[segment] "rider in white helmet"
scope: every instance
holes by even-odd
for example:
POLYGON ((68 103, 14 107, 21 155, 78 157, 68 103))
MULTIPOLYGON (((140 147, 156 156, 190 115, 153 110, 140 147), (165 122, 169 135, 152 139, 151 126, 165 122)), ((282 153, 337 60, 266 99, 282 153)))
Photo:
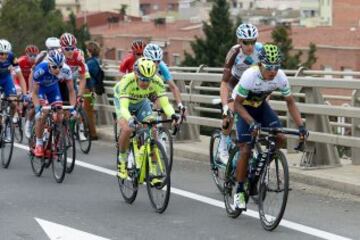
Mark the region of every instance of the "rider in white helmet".
POLYGON ((226 164, 229 157, 226 141, 226 138, 228 138, 233 125, 233 119, 231 116, 230 112, 233 112, 233 99, 231 99, 231 93, 241 77, 243 72, 251 66, 257 64, 259 61, 259 53, 262 48, 262 44, 257 42, 258 35, 258 29, 253 24, 245 23, 238 26, 236 30, 236 34, 238 41, 229 51, 225 60, 224 69, 220 89, 220 96, 222 104, 223 128, 223 133, 221 136, 219 150, 219 155, 220 161, 226 164))

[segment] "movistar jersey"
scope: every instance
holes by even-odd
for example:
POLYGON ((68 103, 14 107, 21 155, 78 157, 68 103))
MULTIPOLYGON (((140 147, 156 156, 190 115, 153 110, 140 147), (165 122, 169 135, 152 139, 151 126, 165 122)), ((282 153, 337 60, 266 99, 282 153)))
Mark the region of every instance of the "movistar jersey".
POLYGON ((138 85, 134 74, 133 72, 123 76, 121 80, 114 86, 114 97, 120 100, 120 106, 123 118, 124 117, 127 121, 130 117, 130 113, 128 109, 129 104, 134 104, 138 103, 147 98, 154 96, 158 97, 161 106, 164 110, 167 116, 169 117, 174 114, 174 110, 170 104, 167 97, 165 95, 165 86, 163 80, 159 76, 155 75, 151 81, 147 89, 141 89, 138 85))
POLYGON ((291 91, 289 83, 287 78, 285 74, 282 70, 279 70, 273 80, 269 81, 267 80, 263 80, 260 70, 258 66, 253 66, 245 71, 242 76, 240 80, 234 89, 232 97, 235 99, 237 95, 246 98, 242 105, 248 105, 254 107, 259 107, 266 98, 272 91, 279 90, 285 97, 291 95, 291 91))

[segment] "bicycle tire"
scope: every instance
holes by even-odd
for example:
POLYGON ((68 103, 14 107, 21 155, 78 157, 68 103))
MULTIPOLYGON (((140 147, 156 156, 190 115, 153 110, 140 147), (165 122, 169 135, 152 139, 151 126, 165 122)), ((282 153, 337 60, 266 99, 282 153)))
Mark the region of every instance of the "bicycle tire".
POLYGON ((45 167, 44 158, 38 158, 34 155, 33 151, 35 148, 36 143, 35 126, 34 126, 32 130, 31 137, 29 140, 29 153, 30 161, 33 173, 38 177, 40 177, 45 167))
MULTIPOLYGON (((137 167, 133 166, 133 169, 128 169, 128 173, 129 177, 126 179, 121 179, 118 175, 117 177, 120 191, 123 198, 127 203, 132 204, 135 200, 137 195, 138 189, 138 181, 137 177, 136 168, 137 167), (129 193, 125 191, 125 190, 129 189, 129 193)), ((129 155, 134 154, 133 151, 132 144, 130 144, 129 149, 129 155)), ((119 157, 119 151, 117 147, 117 165, 119 164, 119 160, 118 155, 119 157)))
POLYGON ((216 186, 221 193, 224 194, 225 173, 226 167, 225 168, 219 164, 217 164, 216 160, 218 156, 218 149, 219 143, 216 144, 217 140, 219 140, 220 142, 221 130, 219 129, 215 129, 211 134, 209 150, 210 152, 210 159, 209 157, 210 163, 210 169, 212 178, 216 186), (222 172, 223 174, 223 178, 221 179, 220 173, 222 172), (214 152, 216 148, 216 152, 214 157, 214 152))
POLYGON ((77 139, 79 143, 80 147, 80 149, 83 153, 87 154, 90 152, 91 146, 91 142, 92 144, 90 133, 88 116, 86 114, 81 108, 79 111, 79 115, 80 117, 76 123, 76 133, 77 139), (80 140, 80 122, 79 122, 80 120, 82 124, 83 122, 83 133, 86 139, 87 140, 80 140))
POLYGON ((158 149, 159 156, 161 156, 162 168, 160 163, 159 165, 158 163, 156 176, 152 176, 152 174, 150 174, 150 170, 149 165, 151 160, 149 157, 151 156, 146 156, 146 182, 148 195, 152 206, 157 213, 163 213, 167 208, 170 199, 171 185, 170 171, 169 170, 167 155, 164 149, 162 144, 158 141, 154 140, 151 151, 158 149), (162 202, 158 203, 155 194, 159 192, 161 196, 165 196, 162 202), (155 185, 151 182, 154 180, 160 178, 160 182, 155 185), (160 176, 157 172, 161 172, 160 176), (164 175, 165 172, 165 177, 164 175))
POLYGON ((242 212, 243 211, 234 207, 234 201, 233 197, 235 193, 236 181, 234 177, 234 171, 235 171, 232 164, 233 164, 233 159, 234 157, 238 157, 240 152, 238 148, 235 148, 230 150, 229 159, 228 163, 227 163, 225 172, 224 193, 223 191, 225 207, 228 216, 232 218, 237 218, 242 212))
MULTIPOLYGON (((268 231, 273 231, 279 224, 282 219, 284 213, 286 208, 287 201, 289 189, 289 173, 287 161, 285 155, 279 150, 277 150, 273 158, 270 162, 264 169, 260 177, 259 202, 259 214, 261 223, 264 229, 268 231), (280 171, 279 168, 281 163, 283 171, 284 177, 283 183, 285 188, 283 190, 284 194, 281 200, 281 204, 279 212, 276 216, 272 216, 273 214, 266 212, 264 206, 266 199, 269 199, 269 192, 268 192, 270 184, 270 178, 269 176, 271 169, 270 167, 271 163, 275 163, 275 170, 274 169, 271 171, 275 171, 276 177, 277 184, 279 184, 279 175, 280 171), (274 219, 269 221, 267 218, 274 219)), ((269 209, 275 209, 272 205, 269 209)), ((281 192, 278 188, 277 191, 281 192)), ((275 192, 277 190, 271 190, 275 192)))
POLYGON ((2 127, 1 138, 1 160, 3 168, 8 168, 12 159, 13 150, 14 146, 14 135, 15 127, 12 121, 9 117, 6 117, 5 122, 5 127, 2 127), (9 126, 10 128, 10 142, 7 142, 4 140, 6 136, 6 130, 9 126))
POLYGON ((76 157, 76 152, 75 139, 73 131, 71 130, 69 125, 68 122, 66 122, 65 129, 66 142, 67 156, 71 157, 70 161, 67 160, 66 173, 71 174, 74 169, 75 165, 76 157))
POLYGON ((50 161, 52 164, 52 168, 54 179, 55 179, 57 183, 62 183, 65 177, 67 161, 67 154, 65 142, 65 134, 64 127, 59 124, 53 129, 52 144, 52 148, 50 156, 50 161), (59 164, 59 169, 58 167, 59 164))
POLYGON ((158 135, 159 137, 166 147, 164 147, 165 152, 166 151, 168 158, 168 164, 170 173, 172 171, 173 159, 173 140, 172 136, 167 128, 161 126, 159 127, 158 128, 158 135))

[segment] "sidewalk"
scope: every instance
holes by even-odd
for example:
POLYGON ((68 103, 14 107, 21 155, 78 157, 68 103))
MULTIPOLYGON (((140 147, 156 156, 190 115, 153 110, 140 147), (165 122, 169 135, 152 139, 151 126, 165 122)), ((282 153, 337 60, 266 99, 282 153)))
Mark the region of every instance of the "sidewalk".
MULTIPOLYGON (((346 193, 354 194, 360 196, 360 166, 351 165, 351 161, 347 160, 342 160, 342 164, 340 167, 336 167, 316 169, 303 169, 298 166, 301 158, 301 154, 294 153, 296 154, 286 154, 288 160, 290 172, 290 177, 292 181, 308 184, 335 190, 346 193)), ((174 142, 174 156, 192 159, 198 161, 202 161, 209 162, 209 143, 210 137, 206 136, 201 136, 200 141, 184 142, 174 142)), ((101 140, 110 141, 114 141, 112 126, 101 126, 97 128, 98 134, 101 140)))

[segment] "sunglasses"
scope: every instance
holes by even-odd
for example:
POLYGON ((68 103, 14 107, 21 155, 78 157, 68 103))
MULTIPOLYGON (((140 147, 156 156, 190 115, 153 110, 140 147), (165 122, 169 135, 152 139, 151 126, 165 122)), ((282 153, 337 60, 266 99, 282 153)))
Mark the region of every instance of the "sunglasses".
POLYGON ((0 52, 0 56, 4 56, 9 54, 5 52, 0 52))
POLYGON ((55 70, 56 69, 61 69, 64 67, 61 65, 62 66, 52 65, 50 67, 55 70))
POLYGON ((153 63, 160 64, 160 60, 156 60, 152 62, 155 62, 153 63))
POLYGON ((28 57, 33 59, 37 57, 37 55, 35 54, 27 54, 28 57))
POLYGON ((245 46, 251 45, 255 45, 256 41, 257 40, 250 40, 248 41, 242 41, 243 45, 247 45, 245 46))
POLYGON ((66 51, 74 51, 75 47, 64 47, 63 49, 66 51))
POLYGON ((268 65, 262 64, 266 71, 278 71, 280 69, 280 65, 268 65))
POLYGON ((149 78, 138 76, 139 80, 143 82, 150 82, 151 80, 151 78, 149 78))

